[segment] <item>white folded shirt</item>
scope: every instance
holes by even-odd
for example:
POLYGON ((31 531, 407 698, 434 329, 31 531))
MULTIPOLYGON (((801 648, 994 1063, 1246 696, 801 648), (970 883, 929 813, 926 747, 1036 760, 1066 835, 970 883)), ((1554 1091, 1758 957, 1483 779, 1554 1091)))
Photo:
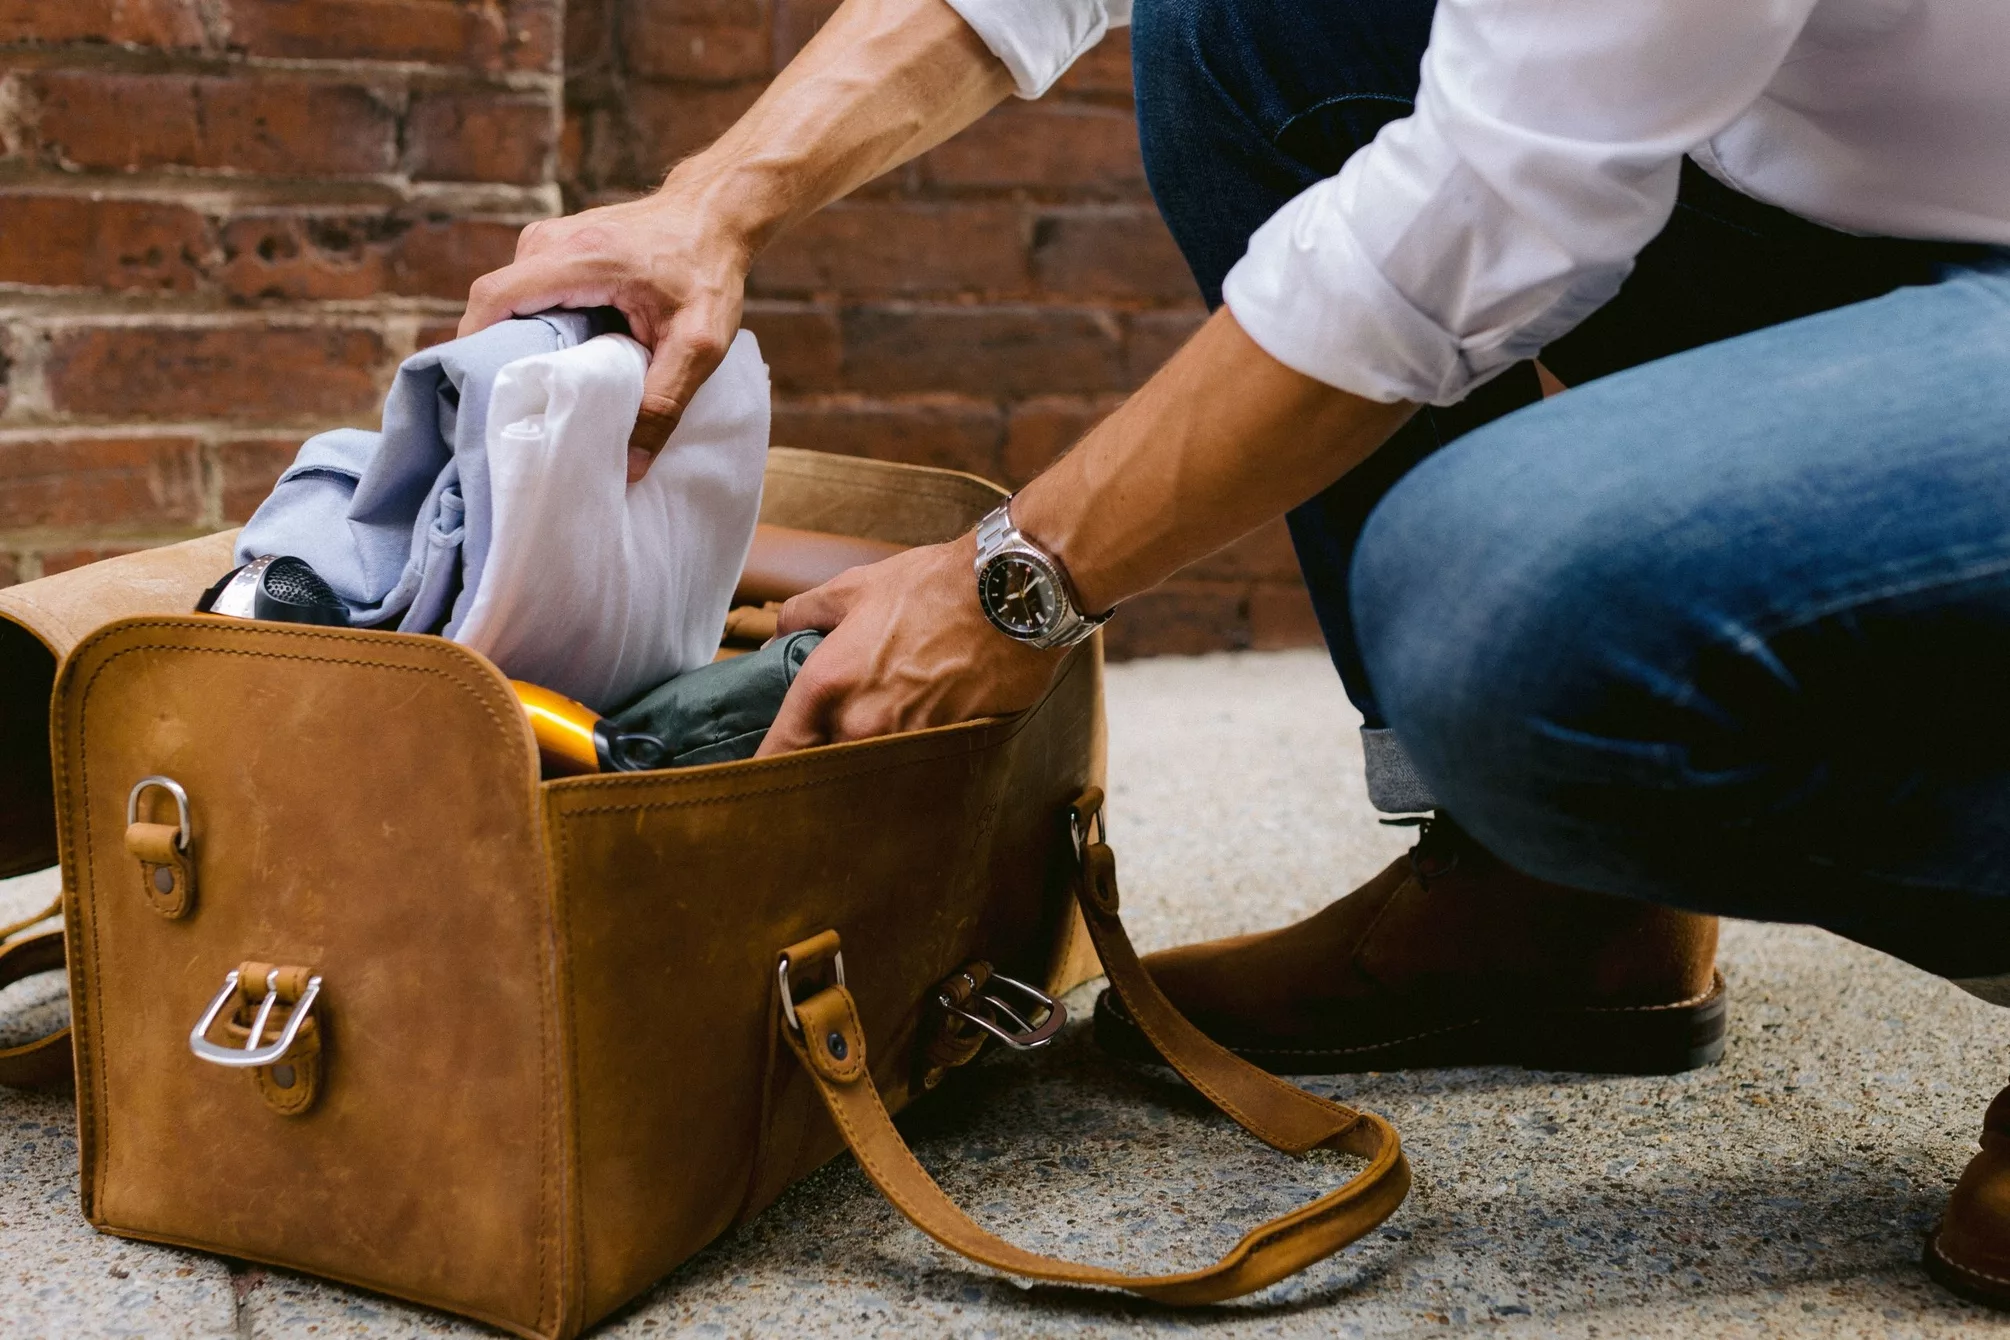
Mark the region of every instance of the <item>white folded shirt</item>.
POLYGON ((602 334, 572 348, 511 361, 495 376, 485 439, 493 500, 493 537, 471 608, 452 637, 494 660, 509 676, 545 686, 605 713, 683 671, 711 662, 756 524, 770 428, 769 376, 752 333, 741 331, 719 367, 699 390, 644 479, 626 485, 627 443, 640 406, 649 354, 628 335, 602 334))

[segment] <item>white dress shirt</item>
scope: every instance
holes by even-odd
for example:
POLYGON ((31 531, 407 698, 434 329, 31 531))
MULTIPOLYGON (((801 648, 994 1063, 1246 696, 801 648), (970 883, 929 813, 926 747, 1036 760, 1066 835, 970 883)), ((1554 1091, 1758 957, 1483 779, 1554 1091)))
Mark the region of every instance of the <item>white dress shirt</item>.
MULTIPOLYGON (((1439 0, 1415 107, 1329 177, 1289 201, 1256 232, 1223 286, 1227 306, 1260 347, 1295 370, 1369 398, 1446 404, 1565 333, 1616 293, 1638 253, 1668 221, 1684 154, 1737 190, 1831 227, 1859 233, 2010 245, 2010 0, 1439 0)), ((948 0, 1010 69, 1021 97, 1036 97, 1111 27, 1128 23, 1131 0, 948 0)))

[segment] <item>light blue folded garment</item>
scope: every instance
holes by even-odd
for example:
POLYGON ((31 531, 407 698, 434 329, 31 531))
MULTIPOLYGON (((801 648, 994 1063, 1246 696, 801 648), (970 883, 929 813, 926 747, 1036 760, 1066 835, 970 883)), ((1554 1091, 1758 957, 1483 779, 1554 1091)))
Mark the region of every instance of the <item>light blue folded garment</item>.
POLYGON ((352 624, 452 636, 466 616, 494 531, 485 437, 490 392, 498 371, 517 359, 556 352, 626 326, 618 311, 604 309, 553 312, 501 322, 478 333, 421 351, 403 361, 386 400, 382 432, 341 428, 312 437, 243 530, 236 547, 238 563, 266 554, 291 555, 307 561, 349 606, 352 624))

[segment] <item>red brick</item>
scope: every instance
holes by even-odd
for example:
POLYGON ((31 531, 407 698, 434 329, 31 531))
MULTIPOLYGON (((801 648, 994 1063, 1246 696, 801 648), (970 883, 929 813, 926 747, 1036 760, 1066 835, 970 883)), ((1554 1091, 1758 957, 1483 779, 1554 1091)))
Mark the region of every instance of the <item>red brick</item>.
POLYGON ((1323 636, 1308 593, 1302 582, 1265 581, 1253 584, 1250 593, 1251 647, 1260 651, 1323 646, 1323 636))
POLYGON ((1183 575, 1199 578, 1226 579, 1251 579, 1292 582, 1298 581, 1300 571, 1287 525, 1280 517, 1187 568, 1183 575))
POLYGON ((514 0, 506 6, 474 0, 226 0, 231 47, 253 55, 301 59, 364 59, 421 63, 493 72, 508 70, 556 71, 561 7, 558 0, 514 0))
POLYGON ((1036 398, 1011 407, 1002 462, 1005 482, 1016 488, 1023 485, 1076 444, 1086 433, 1122 403, 1122 396, 1084 397, 1047 397, 1036 398))
POLYGON ((995 481, 1000 475, 999 454, 1003 432, 1002 413, 994 403, 951 397, 938 397, 892 402, 843 397, 826 397, 803 401, 780 401, 774 406, 773 439, 777 444, 967 471, 995 481))
POLYGON ((808 218, 772 245, 757 261, 750 280, 756 292, 843 290, 849 293, 951 293, 1014 294, 1026 289, 1024 229, 1020 208, 1008 202, 957 204, 871 201, 836 204, 808 218))
POLYGON ((1131 386, 1142 384, 1187 341, 1206 319, 1206 311, 1197 308, 1139 313, 1127 317, 1126 365, 1131 386))
POLYGON ((1183 257, 1154 209, 1150 206, 1080 207, 1043 213, 1034 224, 1032 262, 1035 280, 1043 290, 1073 297, 1101 296, 1158 303, 1195 303, 1201 296, 1183 257))
POLYGON ((621 39, 627 72, 643 77, 720 83, 768 75, 774 48, 766 19, 758 5, 656 3, 652 0, 633 0, 625 6, 621 39))
POLYGON ((953 391, 982 396, 1014 396, 1053 392, 1091 392, 1122 388, 1124 379, 1121 339, 1115 319, 1097 310, 1024 306, 968 307, 887 304, 846 308, 843 320, 843 378, 846 388, 874 392, 953 391))
POLYGON ((140 551, 151 546, 144 544, 110 544, 42 552, 40 556, 41 574, 48 576, 82 567, 106 559, 140 551))
POLYGON ((1123 110, 1078 103, 1013 100, 926 155, 927 177, 938 186, 1069 190, 1104 195, 1142 195, 1146 190, 1133 116, 1123 110))
POLYGON ((0 43, 27 42, 41 44, 88 41, 159 47, 197 47, 203 45, 204 34, 196 0, 0 0, 0 43))
POLYGON ((521 222, 443 217, 412 218, 392 213, 273 212, 233 218, 221 232, 225 262, 218 274, 227 293, 237 298, 362 299, 385 293, 464 300, 474 278, 511 262, 521 222))
POLYGON ((775 65, 778 69, 800 51, 837 9, 838 0, 773 0, 775 65))
POLYGON ((1247 584, 1199 582, 1177 577, 1125 603, 1104 630, 1106 654, 1114 660, 1169 654, 1195 654, 1215 650, 1248 648, 1252 642, 1247 584))
POLYGON ((379 331, 351 326, 273 326, 263 323, 192 326, 147 324, 87 325, 58 329, 52 336, 46 376, 51 403, 60 412, 102 418, 267 420, 280 422, 338 418, 374 423, 379 412, 383 380, 389 373, 390 353, 379 331))
POLYGON ((424 323, 418 329, 414 343, 414 350, 429 348, 434 345, 456 338, 458 334, 458 316, 452 320, 424 323))
POLYGON ((203 499, 199 442, 186 437, 102 437, 0 442, 0 527, 13 529, 156 524, 189 525, 200 519, 203 499))
POLYGON ((831 390, 838 385, 842 360, 838 312, 831 307, 808 303, 748 302, 742 324, 756 335, 776 392, 831 390))
POLYGON ((405 125, 406 169, 414 179, 536 184, 549 179, 557 135, 556 107, 546 95, 476 91, 427 92, 414 97, 405 125))
POLYGON ((567 108, 567 123, 561 132, 558 180, 568 191, 567 210, 590 208, 629 199, 654 186, 661 173, 651 172, 646 183, 636 166, 633 139, 627 134, 625 113, 619 107, 575 106, 567 108))
POLYGON ((561 185, 578 189, 585 183, 588 170, 587 163, 591 110, 568 104, 563 110, 557 144, 557 159, 554 170, 556 179, 561 185))
POLYGON ((211 245, 204 219, 193 210, 171 203, 64 195, 0 194, 0 236, 8 240, 0 250, 0 281, 42 286, 185 292, 197 288, 211 245))
POLYGON ((1133 91, 1133 71, 1129 28, 1112 29, 1096 46, 1079 58, 1057 82, 1054 91, 1074 95, 1103 95, 1114 100, 1129 100, 1133 91))
POLYGON ((643 177, 657 179, 675 163, 713 142, 751 106, 765 86, 760 81, 726 86, 638 82, 631 86, 629 106, 634 138, 633 153, 643 177))
POLYGON ((569 75, 594 71, 612 55, 611 42, 617 0, 567 0, 563 13, 564 67, 569 75))
POLYGON ((302 79, 291 76, 189 76, 54 70, 33 75, 32 86, 40 102, 39 134, 47 152, 64 165, 96 169, 207 168, 296 177, 378 174, 390 170, 395 158, 397 120, 382 90, 367 85, 302 79))
POLYGON ((293 438, 231 440, 218 444, 217 457, 221 478, 223 520, 232 523, 242 523, 270 493, 280 474, 292 464, 298 453, 302 441, 293 438))

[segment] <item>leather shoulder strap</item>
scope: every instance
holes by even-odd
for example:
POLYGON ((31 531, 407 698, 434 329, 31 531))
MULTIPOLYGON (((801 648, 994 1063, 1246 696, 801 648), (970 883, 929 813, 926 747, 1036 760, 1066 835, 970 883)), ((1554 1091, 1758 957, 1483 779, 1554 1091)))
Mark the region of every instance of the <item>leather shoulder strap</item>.
MULTIPOLYGON (((15 1047, 0 1049, 0 1086, 41 1089, 66 1087, 74 1079, 70 1029, 67 1025, 57 1031, 15 1047)), ((63 931, 54 929, 0 946, 0 989, 35 973, 62 968, 66 964, 63 931)))
POLYGON ((1202 1269, 1169 1275, 1133 1275, 1032 1253, 995 1236, 967 1217, 938 1186, 910 1151, 884 1107, 866 1065, 866 1041, 853 999, 841 983, 827 988, 795 1006, 801 1029, 781 1023, 784 1038, 813 1080, 840 1133, 871 1180, 909 1220, 941 1244, 994 1268, 1040 1279, 1120 1288, 1172 1305, 1197 1305, 1235 1297, 1267 1286, 1348 1245, 1388 1217, 1406 1197, 1411 1177, 1395 1131, 1383 1118, 1317 1097, 1242 1060, 1213 1042, 1179 1014, 1149 978, 1118 919, 1114 859, 1106 844, 1085 838, 1102 797, 1093 791, 1071 813, 1082 868, 1076 895, 1113 987, 1157 1049, 1194 1087, 1251 1133, 1288 1153, 1323 1147, 1362 1156, 1368 1163, 1351 1181, 1305 1206, 1253 1229, 1220 1260, 1202 1269))

